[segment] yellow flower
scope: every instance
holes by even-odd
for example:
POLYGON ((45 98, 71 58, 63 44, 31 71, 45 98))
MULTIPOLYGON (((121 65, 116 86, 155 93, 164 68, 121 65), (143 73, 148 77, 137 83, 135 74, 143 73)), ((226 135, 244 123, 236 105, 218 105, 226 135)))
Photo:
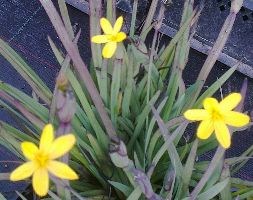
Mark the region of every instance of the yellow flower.
POLYGON ((236 127, 240 127, 244 126, 248 124, 250 120, 249 116, 239 112, 232 111, 239 103, 241 100, 241 95, 238 93, 233 93, 224 98, 219 104, 216 99, 212 98, 206 98, 203 103, 204 109, 195 109, 189 110, 184 113, 185 118, 189 120, 202 121, 199 126, 197 130, 197 136, 201 139, 205 139, 209 138, 212 133, 215 132, 216 138, 223 148, 228 148, 231 144, 231 136, 229 132, 227 125, 236 127))
POLYGON ((54 132, 52 124, 48 124, 43 129, 40 141, 39 148, 33 143, 29 142, 24 142, 21 144, 21 148, 24 155, 28 161, 15 169, 10 176, 10 181, 17 181, 25 179, 32 176, 32 184, 35 191, 39 196, 45 196, 49 189, 49 173, 60 178, 65 179, 73 180, 78 179, 78 175, 67 165, 61 162, 54 160, 60 157, 66 153, 72 148, 76 141, 74 134, 69 134, 61 136, 54 140, 54 132))
POLYGON ((115 24, 113 28, 111 24, 106 18, 101 18, 100 23, 101 26, 103 31, 106 34, 102 35, 97 35, 92 37, 92 42, 101 44, 102 43, 106 43, 103 49, 102 54, 104 58, 111 58, 114 54, 117 48, 117 44, 118 42, 122 42, 126 37, 126 35, 124 32, 120 32, 123 22, 123 18, 122 16, 117 19, 115 24))

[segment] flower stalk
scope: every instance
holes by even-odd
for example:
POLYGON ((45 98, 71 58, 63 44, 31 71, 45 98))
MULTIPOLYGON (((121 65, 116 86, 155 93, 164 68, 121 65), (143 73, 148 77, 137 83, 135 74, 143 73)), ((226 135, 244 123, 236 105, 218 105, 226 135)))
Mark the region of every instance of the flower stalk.
MULTIPOLYGON (((56 113, 58 117, 59 121, 59 126, 56 133, 56 136, 63 136, 71 132, 71 122, 75 113, 76 109, 76 102, 72 91, 69 84, 68 80, 66 76, 63 72, 60 72, 60 73, 57 78, 56 85, 57 90, 56 91, 56 113)), ((66 189, 65 186, 70 186, 68 180, 62 180, 64 183, 64 187, 56 181, 56 187, 58 195, 63 199, 71 199, 70 191, 66 189)), ((63 163, 68 164, 69 162, 69 153, 67 153, 60 159, 63 163)))
POLYGON ((71 58, 73 62, 75 67, 83 81, 94 103, 100 115, 100 117, 105 127, 107 133, 110 138, 114 138, 112 137, 116 134, 112 123, 108 116, 108 115, 105 110, 104 104, 102 100, 90 75, 86 65, 83 61, 76 46, 70 39, 61 19, 58 13, 51 0, 46 1, 40 0, 41 3, 48 15, 60 39, 71 58))
POLYGON ((232 30, 236 17, 237 14, 241 8, 243 0, 233 0, 231 7, 230 12, 225 21, 220 32, 218 37, 209 53, 207 58, 198 76, 197 80, 202 81, 194 97, 193 102, 195 101, 200 93, 203 86, 207 78, 207 77, 214 65, 226 43, 232 30))
POLYGON ((197 185, 191 193, 190 196, 190 200, 196 200, 198 195, 204 187, 207 182, 213 173, 217 166, 220 162, 220 161, 223 157, 225 152, 225 149, 221 147, 218 147, 218 148, 210 163, 210 164, 207 169, 200 181, 199 181, 197 185))

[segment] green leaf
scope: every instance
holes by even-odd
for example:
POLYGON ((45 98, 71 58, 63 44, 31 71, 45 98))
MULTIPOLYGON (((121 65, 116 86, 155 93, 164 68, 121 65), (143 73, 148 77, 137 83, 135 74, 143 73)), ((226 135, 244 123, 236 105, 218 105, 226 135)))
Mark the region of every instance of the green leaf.
POLYGON ((63 20, 65 26, 69 36, 73 41, 74 38, 74 34, 71 23, 68 12, 66 4, 64 0, 58 0, 58 4, 60 9, 61 16, 63 20))
POLYGON ((154 154, 156 145, 161 137, 161 135, 159 131, 156 131, 153 135, 150 141, 147 152, 147 156, 148 164, 151 164, 151 162, 153 155, 154 154))
POLYGON ((152 23, 155 15, 155 12, 158 6, 157 5, 159 1, 157 0, 153 0, 149 8, 149 11, 147 16, 146 17, 145 23, 142 29, 142 31, 140 35, 143 41, 145 41, 146 38, 148 33, 147 30, 150 28, 148 27, 152 27, 152 23))
POLYGON ((0 193, 0 200, 7 200, 4 196, 0 193))
POLYGON ((108 181, 111 185, 120 191, 127 197, 131 194, 132 188, 123 184, 119 182, 112 181, 108 181))
POLYGON ((127 200, 139 200, 140 196, 141 196, 142 192, 139 187, 136 187, 128 197, 127 200))
POLYGON ((190 25, 194 16, 196 15, 196 11, 194 11, 188 18, 185 22, 181 27, 177 33, 170 42, 168 46, 165 49, 161 55, 157 60, 156 63, 155 63, 158 68, 162 68, 167 66, 170 56, 174 50, 175 47, 178 42, 182 37, 183 35, 190 25))
MULTIPOLYGON (((127 83, 123 94, 122 107, 122 114, 124 117, 128 117, 130 114, 130 105, 132 92, 134 85, 133 69, 133 65, 134 59, 130 59, 130 60, 127 67, 127 83)), ((128 53, 131 57, 132 55, 133 57, 132 48, 129 48, 128 53)))
POLYGON ((1 106, 13 115, 18 119, 18 122, 16 123, 21 124, 24 126, 34 127, 33 124, 22 115, 17 111, 10 106, 0 99, 0 106, 1 106))
POLYGON ((106 159, 106 157, 103 151, 99 145, 97 141, 91 134, 87 134, 87 136, 90 142, 91 146, 94 151, 96 155, 96 156, 99 160, 106 159))
POLYGON ((134 144, 141 132, 145 122, 146 118, 149 114, 151 109, 150 105, 153 105, 156 101, 158 98, 160 94, 160 91, 156 91, 158 92, 153 96, 149 102, 149 104, 146 104, 143 110, 140 115, 138 115, 136 120, 137 122, 137 124, 133 134, 128 144, 127 145, 128 149, 132 149, 132 148, 134 144))
POLYGON ((27 198, 20 193, 21 192, 16 191, 17 195, 23 200, 27 200, 27 198))
POLYGON ((193 144, 192 146, 186 162, 184 168, 182 179, 183 179, 183 186, 181 194, 185 196, 185 194, 187 194, 189 186, 189 185, 194 167, 196 156, 198 144, 198 139, 196 139, 193 144))
POLYGON ((31 132, 33 133, 31 137, 29 134, 30 133, 25 133, 6 123, 2 121, 0 121, 1 127, 2 128, 7 132, 8 132, 8 135, 10 135, 17 139, 17 140, 22 141, 27 141, 32 142, 36 144, 38 143, 38 134, 31 132))
POLYGON ((175 101, 176 101, 176 97, 178 89, 179 83, 179 72, 172 72, 171 78, 170 78, 168 86, 167 85, 166 93, 168 97, 167 101, 165 105, 161 117, 162 115, 162 120, 163 118, 166 122, 170 117, 171 111, 175 101))
MULTIPOLYGON (((146 134, 145 141, 145 153, 147 150, 148 146, 150 142, 150 139, 152 135, 155 123, 156 123, 156 120, 154 116, 153 116, 150 122, 149 121, 149 126, 146 134)), ((166 96, 157 108, 157 112, 160 113, 164 106, 167 100, 167 98, 166 96)))
MULTIPOLYGON (((106 59, 104 59, 102 63, 101 72, 99 77, 97 77, 98 79, 99 84, 100 82, 99 86, 99 90, 101 97, 103 100, 106 107, 109 107, 109 103, 108 99, 109 95, 108 86, 108 60, 106 59)), ((97 74, 99 73, 98 71, 97 74)))
POLYGON ((218 181, 219 181, 221 174, 223 166, 223 160, 220 160, 211 176, 208 180, 205 187, 204 186, 204 190, 206 190, 211 187, 218 181))
POLYGON ((239 195, 238 198, 239 199, 243 199, 252 198, 253 194, 253 188, 249 188, 249 191, 244 193, 244 194, 239 195))
POLYGON ((231 178, 231 183, 237 185, 241 185, 249 187, 253 187, 253 181, 244 180, 239 178, 231 178))
MULTIPOLYGON (((225 188, 229 181, 229 179, 225 179, 225 180, 216 184, 204 192, 198 195, 197 199, 200 200, 209 200, 216 196, 217 195, 225 188)), ((185 197, 187 198, 181 199, 184 200, 190 200, 190 197, 185 197)))
POLYGON ((111 87, 111 94, 110 109, 111 119, 115 127, 116 127, 117 123, 118 112, 119 110, 118 106, 119 92, 120 88, 121 74, 121 70, 122 64, 121 66, 120 61, 116 60, 115 63, 113 71, 111 87))
MULTIPOLYGON (((241 163, 237 165, 233 166, 232 167, 231 171, 231 175, 235 174, 239 169, 245 165, 248 160, 246 160, 241 163)), ((246 151, 242 153, 240 157, 251 156, 253 156, 253 145, 251 145, 246 151)))
POLYGON ((229 181, 227 185, 221 192, 220 196, 221 200, 231 200, 232 198, 231 190, 232 192, 231 183, 230 166, 225 162, 224 162, 222 170, 220 177, 220 181, 222 181, 226 179, 229 179, 229 181))
POLYGON ((49 196, 50 196, 55 200, 61 200, 61 198, 59 197, 54 193, 50 190, 48 192, 49 196))
POLYGON ((100 182, 103 187, 107 187, 108 184, 101 175, 98 170, 94 164, 90 164, 92 163, 84 156, 86 154, 82 153, 81 154, 82 150, 77 148, 73 148, 70 153, 71 153, 72 156, 77 160, 84 165, 84 167, 88 169, 94 177, 96 177, 99 182, 100 182))
POLYGON ((104 149, 106 149, 108 145, 108 139, 104 131, 101 127, 97 119, 85 94, 79 82, 71 70, 67 70, 67 74, 70 82, 72 86, 74 91, 78 98, 82 107, 86 114, 89 120, 89 124, 91 125, 98 140, 99 144, 101 144, 104 149))
POLYGON ((229 179, 225 179, 225 180, 216 184, 204 192, 200 194, 199 194, 197 199, 200 200, 206 200, 211 199, 217 195, 226 187, 229 182, 229 179))
POLYGON ((129 36, 130 34, 130 38, 131 37, 134 35, 136 22, 137 12, 138 4, 138 0, 134 0, 133 5, 133 9, 131 21, 130 32, 129 36))
POLYGON ((2 54, 5 59, 10 62, 15 69, 28 83, 32 88, 35 93, 44 101, 48 104, 50 104, 50 99, 52 95, 51 91, 39 77, 27 64, 8 44, 1 39, 0 40, 0 54, 2 54))
POLYGON ((152 110, 155 117, 160 130, 164 140, 164 143, 155 156, 152 162, 156 167, 156 165, 166 150, 167 150, 172 164, 175 171, 176 171, 176 175, 178 178, 182 177, 183 173, 183 167, 179 156, 176 148, 173 142, 174 140, 180 132, 180 125, 171 135, 169 132, 163 121, 160 117, 158 113, 155 109, 156 108, 152 107, 152 110))
POLYGON ((0 89, 13 97, 17 100, 21 102, 32 114, 36 116, 44 122, 48 122, 48 116, 49 112, 47 108, 45 107, 35 99, 29 96, 23 92, 6 83, 0 82, 0 89))

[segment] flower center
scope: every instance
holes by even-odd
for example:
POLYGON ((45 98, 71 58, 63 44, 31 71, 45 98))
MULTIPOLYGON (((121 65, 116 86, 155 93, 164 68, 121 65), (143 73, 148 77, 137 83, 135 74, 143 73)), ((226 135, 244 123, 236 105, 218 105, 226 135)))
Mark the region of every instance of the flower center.
POLYGON ((213 110, 212 112, 212 116, 213 120, 222 120, 223 118, 221 113, 217 110, 213 110))
POLYGON ((49 159, 48 155, 42 152, 38 152, 35 158, 35 159, 40 167, 45 167, 47 164, 49 160, 49 159))
POLYGON ((111 35, 110 40, 112 41, 116 41, 117 39, 117 35, 115 34, 116 35, 111 35))

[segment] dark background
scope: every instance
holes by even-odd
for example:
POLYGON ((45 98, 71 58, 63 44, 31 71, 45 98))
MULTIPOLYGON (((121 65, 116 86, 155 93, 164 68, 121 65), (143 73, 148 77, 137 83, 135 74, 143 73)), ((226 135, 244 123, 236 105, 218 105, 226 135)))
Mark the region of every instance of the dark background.
MULTIPOLYGON (((57 38, 56 34, 51 25, 47 16, 38 0, 33 1, 29 0, 0 0, 0 37, 9 43, 26 61, 39 75, 51 89, 54 87, 55 77, 60 67, 55 58, 51 50, 47 40, 48 35, 61 47, 62 47, 57 38)), ((88 16, 73 7, 68 6, 72 21, 72 25, 76 28, 82 28, 82 33, 78 45, 82 56, 87 64, 89 63, 90 55, 88 16)), ((31 89, 27 84, 4 58, 0 56, 0 80, 8 83, 26 92, 31 95, 31 89)), ((251 130, 247 130, 243 132, 237 133, 233 136, 232 148, 227 151, 227 156, 235 156, 244 151, 253 144, 253 136, 251 130)), ((190 57, 184 77, 187 85, 189 84, 196 78, 199 71, 205 60, 206 56, 194 50, 191 50, 190 57)), ((237 71, 222 88, 224 96, 233 91, 239 91, 245 76, 237 71)), ((1 147, 0 150, 0 173, 11 171, 16 165, 8 161, 16 160, 14 156, 1 147)), ((0 192, 4 192, 10 200, 15 196, 13 190, 21 190, 25 187, 22 183, 18 184, 10 183, 6 181, 0 181, 0 192)), ((206 87, 223 74, 229 67, 217 62, 207 82, 206 87)), ((249 161, 247 165, 240 171, 239 176, 248 180, 253 180, 253 162, 249 161)), ((253 85, 252 80, 249 80, 249 89, 246 98, 245 111, 251 111, 253 106, 253 85)), ((13 119, 2 109, 0 109, 0 120, 6 121, 13 124, 13 119)), ((164 42, 168 42, 169 38, 164 38, 164 42)))

